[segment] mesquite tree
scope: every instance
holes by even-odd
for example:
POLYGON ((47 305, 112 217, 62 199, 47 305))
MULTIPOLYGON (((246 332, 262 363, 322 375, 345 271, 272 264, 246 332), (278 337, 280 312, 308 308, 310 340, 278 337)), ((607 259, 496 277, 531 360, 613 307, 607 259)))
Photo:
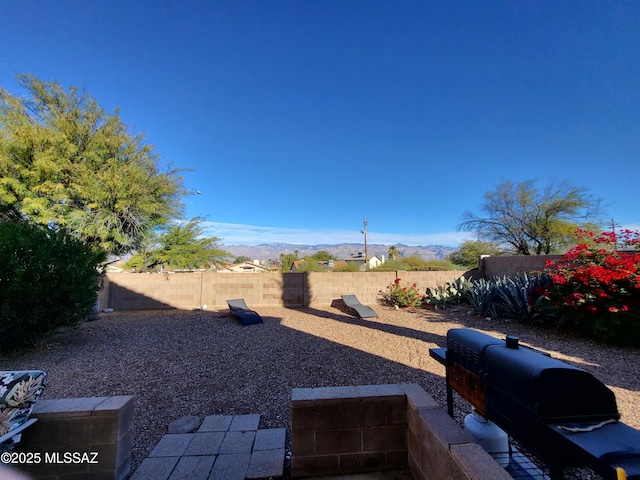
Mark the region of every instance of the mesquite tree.
POLYGON ((183 207, 181 200, 186 193, 178 170, 159 171, 157 156, 141 135, 130 133, 117 111, 107 114, 92 97, 74 87, 64 90, 58 83, 42 81, 31 75, 20 75, 18 83, 28 91, 28 97, 15 96, 0 87, 0 220, 25 220, 47 226, 64 227, 91 246, 98 246, 111 253, 123 253, 135 248, 145 232, 179 215, 183 207))
POLYGON ((575 230, 580 227, 594 228, 592 221, 596 220, 600 210, 600 201, 594 198, 586 189, 574 186, 567 182, 551 182, 543 189, 538 189, 532 179, 518 183, 508 181, 502 182, 495 190, 485 193, 481 216, 467 211, 463 214, 464 221, 457 227, 461 230, 475 232, 479 239, 496 244, 509 247, 514 253, 524 255, 535 255, 561 252, 575 242, 575 230))

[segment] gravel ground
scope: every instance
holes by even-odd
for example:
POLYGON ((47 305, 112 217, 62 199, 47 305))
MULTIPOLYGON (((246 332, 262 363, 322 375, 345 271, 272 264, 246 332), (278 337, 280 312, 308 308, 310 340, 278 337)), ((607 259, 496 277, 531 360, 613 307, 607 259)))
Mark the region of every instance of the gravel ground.
MULTIPOLYGON (((522 343, 550 353, 555 357, 591 372, 615 392, 623 422, 640 429, 640 350, 608 347, 510 322, 467 316, 464 308, 445 311, 420 309, 398 310, 377 305, 378 319, 360 320, 339 309, 327 306, 301 309, 259 308, 265 323, 244 327, 226 311, 181 311, 175 310, 104 313, 98 321, 83 323, 77 330, 58 333, 32 351, 0 358, 0 370, 41 368, 49 373, 44 398, 128 395, 136 395, 135 431, 132 471, 148 454, 166 431, 170 422, 185 415, 239 414, 258 413, 262 416, 260 428, 289 427, 291 389, 298 387, 308 387, 400 383, 418 383, 444 407, 445 397, 444 367, 429 357, 428 348, 446 344, 446 332, 451 328, 472 328, 500 338, 508 334, 519 336, 522 343)), ((456 420, 460 422, 470 407, 456 395, 456 420)))

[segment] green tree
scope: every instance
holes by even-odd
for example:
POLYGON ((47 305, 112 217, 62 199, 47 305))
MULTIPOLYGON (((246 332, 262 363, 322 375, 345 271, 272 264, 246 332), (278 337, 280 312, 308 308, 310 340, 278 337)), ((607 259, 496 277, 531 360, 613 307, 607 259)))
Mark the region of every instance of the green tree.
POLYGON ((317 261, 320 262, 325 262, 329 260, 337 260, 337 257, 332 254, 329 252, 324 250, 320 250, 314 254, 307 257, 306 258, 312 259, 317 261))
POLYGON ((290 272, 294 262, 299 260, 298 254, 298 250, 295 250, 293 254, 281 254, 280 257, 281 268, 282 272, 290 272))
POLYGON ((28 97, 17 97, 0 87, 0 220, 25 219, 43 225, 65 227, 91 246, 100 246, 110 253, 123 253, 134 249, 147 231, 179 216, 183 207, 181 200, 186 193, 178 170, 159 171, 158 158, 150 145, 145 144, 143 135, 132 135, 121 119, 117 108, 113 114, 107 114, 92 97, 72 86, 67 92, 57 83, 41 81, 32 75, 20 75, 17 82, 28 91, 28 97))
POLYGON ((92 310, 102 274, 98 266, 105 260, 105 253, 100 249, 91 248, 63 229, 54 230, 21 221, 6 222, 0 221, 0 314, 0 351, 8 351, 32 345, 39 339, 61 327, 71 327, 86 319, 92 310))
POLYGON ((480 255, 499 255, 502 253, 500 248, 493 243, 479 240, 464 240, 461 244, 458 250, 450 254, 447 258, 455 264, 467 268, 474 268, 478 267, 479 259, 480 255))
POLYGON ((239 256, 235 258, 233 262, 234 264, 238 264, 246 262, 250 262, 253 260, 249 257, 245 256, 239 256))
POLYGON ((163 228, 162 232, 156 235, 150 236, 148 240, 150 247, 132 256, 125 266, 129 268, 136 268, 141 271, 164 265, 173 269, 194 269, 208 266, 213 263, 220 261, 230 255, 218 247, 219 238, 205 236, 201 218, 196 217, 184 225, 180 224, 173 224, 163 228))
POLYGON ((574 186, 567 182, 551 182, 542 190, 538 189, 532 179, 517 183, 509 181, 502 182, 495 190, 485 193, 481 216, 466 211, 463 215, 464 221, 457 227, 461 230, 475 232, 479 239, 499 245, 509 247, 515 254, 530 255, 548 254, 562 251, 575 242, 575 230, 580 227, 590 227, 600 212, 600 201, 593 198, 586 189, 574 186))
POLYGON ((155 229, 147 231, 140 240, 136 250, 123 265, 125 269, 131 269, 140 272, 152 271, 158 264, 155 259, 154 252, 160 248, 160 238, 162 234, 161 228, 159 227, 155 229))
POLYGON ((323 268, 316 259, 312 258, 313 257, 309 257, 301 261, 297 265, 297 272, 326 272, 328 268, 323 268))

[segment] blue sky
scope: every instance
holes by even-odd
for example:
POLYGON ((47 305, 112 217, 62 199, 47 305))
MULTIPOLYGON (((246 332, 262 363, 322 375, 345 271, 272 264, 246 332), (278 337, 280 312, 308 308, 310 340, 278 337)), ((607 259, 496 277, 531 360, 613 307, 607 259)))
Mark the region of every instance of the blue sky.
POLYGON ((606 205, 604 219, 625 226, 640 225, 640 1, 357 1, 158 1, 4 0, 0 6, 0 85, 13 93, 21 93, 14 80, 18 73, 34 73, 38 78, 82 87, 109 112, 120 106, 122 119, 154 146, 163 164, 185 169, 185 185, 202 193, 186 198, 186 217, 203 216, 211 225, 211 233, 224 239, 222 244, 283 242, 321 244, 362 241, 362 217, 368 217, 368 242, 457 245, 463 236, 455 231, 465 210, 478 212, 484 194, 504 180, 538 179, 540 187, 552 180, 566 180, 588 189, 606 205))

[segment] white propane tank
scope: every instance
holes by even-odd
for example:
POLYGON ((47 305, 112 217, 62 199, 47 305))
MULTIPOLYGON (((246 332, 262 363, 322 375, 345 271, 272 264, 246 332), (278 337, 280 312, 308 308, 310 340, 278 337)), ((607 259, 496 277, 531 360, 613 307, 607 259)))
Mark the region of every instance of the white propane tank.
POLYGON ((472 408, 472 413, 466 416, 464 420, 464 429, 471 433, 479 444, 490 454, 504 454, 496 456, 496 460, 501 466, 506 467, 509 463, 509 450, 508 435, 494 423, 484 418, 472 408))

